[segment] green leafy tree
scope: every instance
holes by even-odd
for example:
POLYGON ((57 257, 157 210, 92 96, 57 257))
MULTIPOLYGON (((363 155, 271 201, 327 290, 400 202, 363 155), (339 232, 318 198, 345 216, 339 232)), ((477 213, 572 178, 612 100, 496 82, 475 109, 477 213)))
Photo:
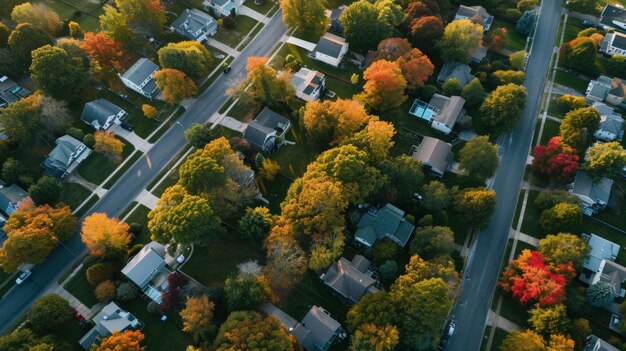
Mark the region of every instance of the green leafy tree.
POLYGON ((493 76, 497 82, 498 85, 503 85, 512 83, 513 84, 521 85, 525 78, 525 74, 523 71, 507 70, 498 70, 493 72, 493 76))
POLYGON ((80 92, 83 85, 87 78, 87 74, 83 66, 70 57, 66 51, 58 47, 54 47, 47 45, 32 51, 32 63, 30 67, 31 76, 36 85, 45 93, 57 99, 74 99, 80 92))
POLYGON ((48 294, 38 299, 31 307, 27 314, 27 318, 32 329, 36 332, 42 335, 48 332, 52 332, 60 326, 71 320, 71 308, 68 302, 60 296, 56 294, 48 294))
POLYGON ((8 44, 8 39, 11 32, 10 30, 4 23, 0 23, 0 48, 3 48, 7 46, 8 44))
POLYGON ((444 61, 469 62, 471 58, 471 54, 481 46, 483 35, 483 27, 475 23, 468 19, 461 19, 450 22, 445 28, 443 36, 440 41, 438 46, 442 57, 444 61))
POLYGON ((528 330, 524 331, 514 331, 508 334, 508 335, 501 344, 500 349, 502 351, 545 351, 545 344, 543 338, 535 332, 528 330))
POLYGON ((166 23, 166 16, 164 8, 161 5, 160 0, 115 0, 115 4, 116 6, 130 24, 136 23, 144 27, 148 27, 152 31, 157 32, 161 30, 161 27, 166 23))
POLYGON ((581 201, 578 197, 564 190, 560 189, 548 189, 540 192, 535 200, 535 204, 540 210, 544 210, 552 207, 559 203, 569 203, 579 205, 581 201))
POLYGON ((208 193, 212 190, 226 185, 226 177, 224 168, 218 164, 216 160, 211 157, 202 150, 198 150, 193 154, 188 157, 179 169, 179 184, 185 188, 191 194, 196 195, 200 195, 204 193, 208 193))
POLYGON ((600 123, 600 114, 598 110, 592 107, 587 107, 568 112, 565 116, 560 126, 560 135, 562 138, 562 142, 579 151, 585 150, 593 141, 593 135, 600 123))
POLYGON ((519 86, 514 84, 508 84, 506 85, 498 86, 495 90, 490 93, 481 106, 480 110, 483 115, 483 121, 488 125, 491 130, 497 134, 508 132, 512 130, 517 124, 521 116, 526 103, 527 98, 526 90, 523 86, 519 86))
POLYGON ((586 299, 589 304, 593 306, 600 307, 607 307, 611 305, 616 297, 616 293, 615 288, 612 283, 605 281, 601 280, 596 283, 589 286, 586 293, 586 299))
POLYGON ((482 179, 492 178, 499 165, 498 147, 490 142, 488 136, 477 136, 466 143, 461 149, 459 153, 459 164, 461 169, 471 177, 482 179))
MULTIPOLYGON (((622 77, 626 76, 626 55, 615 54, 608 59, 607 65, 607 69, 611 76, 618 77, 622 77)), ((1 38, 0 41, 0 46, 2 46, 1 43, 1 38)))
POLYGON ((193 123, 184 133, 185 137, 190 144, 198 148, 202 148, 211 141, 215 138, 217 133, 212 129, 210 124, 202 125, 204 124, 193 123))
POLYGON ((560 233, 556 235, 547 235, 544 239, 540 240, 538 249, 543 255, 546 260, 553 265, 557 266, 571 262, 574 267, 579 267, 587 256, 589 249, 589 247, 586 242, 579 237, 579 236, 567 233, 560 233))
POLYGON ((425 259, 432 259, 442 255, 445 256, 449 255, 454 249, 454 234, 449 227, 439 226, 427 226, 416 228, 414 238, 410 244, 410 252, 413 254, 417 253, 421 257, 425 259))
POLYGON ((383 291, 379 291, 372 294, 368 294, 362 297, 360 301, 349 309, 346 318, 347 330, 354 332, 361 326, 365 324, 383 325, 394 324, 394 321, 399 317, 396 313, 396 307, 389 293, 383 291))
POLYGON ((591 174, 594 179, 601 179, 604 177, 615 179, 621 175, 626 164, 626 152, 619 142, 600 143, 596 143, 587 150, 585 160, 585 169, 591 174))
POLYGON ((284 71, 280 74, 273 68, 267 64, 268 58, 264 57, 248 57, 247 62, 247 69, 248 73, 245 80, 233 88, 228 91, 229 94, 242 97, 248 97, 265 105, 274 106, 291 98, 295 93, 294 89, 291 83, 291 78, 288 72, 284 71))
POLYGON ((28 194, 36 205, 41 205, 45 204, 54 205, 59 201, 63 187, 62 183, 56 179, 47 176, 43 176, 38 180, 36 184, 32 185, 28 190, 28 194))
POLYGON ((523 68, 526 60, 526 51, 523 50, 512 53, 509 57, 509 61, 512 67, 519 70, 523 68))
POLYGON ((594 63, 597 50, 597 46, 593 39, 586 37, 579 37, 581 38, 576 38, 569 42, 561 45, 560 54, 565 64, 572 67, 585 67, 594 63))
POLYGON ((540 224, 545 233, 571 232, 579 230, 579 227, 582 221, 582 213, 579 205, 567 203, 559 203, 553 207, 543 211, 540 217, 540 224))
POLYGON ((484 188, 468 188, 458 193, 454 199, 454 209, 462 218, 467 224, 476 229, 480 229, 485 227, 494 211, 496 202, 495 191, 484 188))
POLYGON ((23 72, 23 68, 20 64, 17 59, 9 48, 0 48, 0 75, 4 76, 8 76, 17 79, 23 72))
POLYGON ((267 300, 269 296, 269 292, 266 286, 264 286, 257 276, 250 274, 240 274, 235 277, 226 279, 225 283, 224 290, 229 311, 246 310, 253 310, 261 303, 267 300))
POLYGON ((13 184, 18 182, 19 178, 25 171, 23 164, 19 161, 13 158, 9 158, 2 164, 2 179, 8 184, 13 184))
POLYGON ((561 106, 569 111, 587 107, 587 103, 585 98, 581 96, 578 96, 567 94, 561 96, 557 99, 557 103, 561 106))
POLYGON ((393 31, 392 24, 387 21, 379 20, 379 9, 373 4, 366 0, 360 0, 349 5, 344 11, 340 17, 340 21, 344 30, 344 34, 347 40, 350 44, 350 47, 357 51, 363 51, 374 48, 381 40, 390 37, 393 31))
POLYGON ((461 97, 466 100, 466 104, 469 106, 477 106, 481 104, 485 98, 485 91, 479 79, 475 78, 469 82, 465 85, 461 91, 461 97))
POLYGON ((250 311, 237 311, 230 314, 227 319, 222 325, 214 342, 214 347, 216 351, 240 350, 262 350, 285 351, 292 351, 295 345, 294 341, 276 319, 272 317, 263 317, 259 313, 250 311))
POLYGON ((10 48, 18 62, 27 67, 29 66, 32 60, 31 52, 38 48, 52 44, 52 39, 47 33, 29 23, 21 23, 14 30, 9 37, 8 43, 10 48))
POLYGON ((283 12, 283 20, 288 28, 293 28, 297 27, 307 32, 314 33, 318 33, 322 28, 326 18, 324 5, 322 0, 280 0, 280 7, 283 12))
POLYGON ((593 14, 596 12, 597 6, 597 2, 594 0, 570 0, 568 3, 568 7, 572 10, 578 12, 589 14, 593 14))
POLYGON ((533 10, 529 10, 524 12, 517 22, 516 27, 517 32, 525 35, 529 35, 532 31, 535 25, 537 18, 537 13, 533 10))
POLYGON ((383 164, 382 169, 383 173, 388 175, 388 182, 385 188, 390 189, 390 193, 396 193, 399 198, 408 199, 418 190, 424 178, 424 176, 421 163, 408 155, 401 155, 386 160, 383 164))
POLYGON ((421 204, 425 208, 430 211, 438 211, 442 210, 446 208, 450 205, 452 199, 452 195, 449 189, 443 183, 439 181, 434 180, 422 186, 422 200, 421 204))
POLYGON ((390 351, 394 350, 400 339, 399 333, 396 327, 392 325, 378 326, 374 324, 364 324, 359 327, 351 339, 350 351, 390 351))
POLYGON ((178 70, 195 79, 203 78, 207 76, 212 68, 213 58, 205 46, 196 41, 184 41, 176 43, 170 43, 158 50, 158 56, 161 67, 174 69, 178 70))
POLYGON ((454 78, 449 78, 448 80, 443 83, 441 87, 442 89, 442 94, 448 96, 458 95, 462 92, 462 88, 458 79, 454 78))
POLYGON ((395 259, 398 255, 400 247, 395 242, 388 238, 384 238, 384 239, 376 241, 373 246, 372 249, 373 262, 377 265, 389 260, 395 259))
POLYGON ((380 265, 378 269, 382 279, 389 282, 394 280, 397 276, 399 268, 397 263, 393 260, 389 260, 384 262, 380 265))
POLYGON ((100 26, 105 34, 116 42, 121 43, 127 51, 134 52, 141 52, 145 46, 146 41, 132 29, 126 16, 114 7, 106 4, 103 8, 103 13, 99 18, 100 26))
POLYGON ((559 333, 562 334, 568 330, 570 322, 567 316, 566 306, 563 304, 559 304, 547 307, 535 307, 529 311, 530 317, 528 321, 532 328, 535 332, 546 337, 550 335, 559 333))
POLYGON ((242 238, 251 242, 251 243, 258 244, 262 242, 267 236, 274 223, 275 218, 270 212, 268 208, 259 206, 261 207, 247 208, 244 216, 239 220, 239 226, 242 238))

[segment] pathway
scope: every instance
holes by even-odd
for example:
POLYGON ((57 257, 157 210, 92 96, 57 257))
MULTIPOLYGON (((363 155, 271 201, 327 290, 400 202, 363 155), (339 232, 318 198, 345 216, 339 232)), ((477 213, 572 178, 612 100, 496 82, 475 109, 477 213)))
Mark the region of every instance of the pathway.
POLYGON ((227 116, 225 117, 219 121, 219 124, 229 129, 243 133, 247 127, 247 124, 230 117, 227 116))
POLYGON ((133 145, 135 149, 145 153, 150 150, 153 145, 137 135, 133 132, 130 132, 124 129, 120 126, 116 124, 111 130, 114 134, 121 137, 133 145))
POLYGON ((65 280, 59 285, 56 281, 48 290, 48 292, 58 294, 68 302, 70 306, 87 319, 91 319, 95 314, 101 310, 105 303, 99 303, 95 305, 90 308, 85 305, 67 290, 64 287, 74 276, 80 272, 83 267, 83 264, 79 264, 65 280))
POLYGON ((286 42, 297 46, 305 49, 309 51, 313 51, 316 46, 316 44, 302 39, 297 38, 293 36, 289 36, 286 41, 286 42))
POLYGON ((518 241, 521 241, 536 247, 538 247, 540 239, 534 237, 530 235, 520 232, 512 228, 509 235, 509 238, 514 238, 518 241))
POLYGON ((99 186, 95 184, 88 181, 79 175, 77 172, 73 172, 73 173, 69 175, 69 176, 65 181, 69 183, 73 183, 78 184, 89 190, 93 193, 98 187, 99 186))
POLYGON ((147 207, 152 210, 156 208, 159 198, 154 195, 150 192, 144 189, 136 198, 137 202, 147 207))
POLYGON ((563 95, 568 94, 578 96, 584 96, 580 92, 576 90, 569 87, 558 84, 555 83, 552 88, 552 90, 553 94, 558 95, 563 95))
POLYGON ((208 38, 206 43, 209 45, 214 47, 222 51, 235 58, 239 56, 240 52, 212 38, 208 38))
POLYGON ((265 24, 268 23, 270 19, 264 15, 244 5, 240 6, 238 11, 239 15, 242 15, 250 17, 261 23, 265 24))
POLYGON ((487 324, 493 327, 496 327, 505 330, 506 332, 517 331, 521 331, 522 329, 520 326, 505 318, 497 314, 490 310, 488 316, 487 320, 487 324))

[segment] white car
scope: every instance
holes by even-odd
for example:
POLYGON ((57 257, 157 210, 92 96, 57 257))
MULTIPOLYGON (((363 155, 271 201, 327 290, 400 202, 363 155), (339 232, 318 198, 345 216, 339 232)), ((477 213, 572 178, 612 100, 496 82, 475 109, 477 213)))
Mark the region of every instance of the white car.
POLYGON ((455 330, 455 325, 452 321, 449 325, 448 330, 448 337, 450 337, 454 334, 455 330))
POLYGON ((28 271, 25 271, 17 278, 15 282, 19 285, 23 283, 32 273, 30 270, 26 270, 28 271))

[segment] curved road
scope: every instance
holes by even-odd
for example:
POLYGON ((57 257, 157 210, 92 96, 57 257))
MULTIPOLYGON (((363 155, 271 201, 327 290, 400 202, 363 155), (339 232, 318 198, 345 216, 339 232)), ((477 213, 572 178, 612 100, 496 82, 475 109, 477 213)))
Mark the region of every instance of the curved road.
POLYGON ((543 0, 535 37, 528 63, 524 85, 528 93, 528 102, 518 127, 512 132, 504 137, 501 144, 502 160, 494 180, 492 188, 497 192, 497 206, 488 228, 479 234, 471 250, 465 272, 471 279, 464 279, 462 292, 456 303, 453 313, 456 324, 456 333, 450 338, 446 350, 455 351, 478 351, 480 347, 492 296, 497 282, 499 270, 506 246, 529 151, 532 140, 550 61, 552 54, 563 0, 543 0))
MULTIPOLYGON (((136 162, 104 196, 86 213, 102 212, 111 217, 116 216, 127 207, 188 143, 182 133, 193 123, 206 123, 228 98, 225 94, 230 78, 244 75, 247 56, 268 56, 286 32, 286 28, 282 21, 282 12, 278 11, 251 42, 231 64, 232 69, 228 76, 220 75, 212 85, 199 96, 193 106, 178 119, 179 124, 174 124, 155 144, 149 151, 136 162)), ((69 242, 58 246, 44 263, 38 265, 32 269, 31 280, 10 290, 0 302, 0 334, 4 334, 27 309, 31 303, 50 287, 68 268, 76 262, 78 256, 86 250, 79 235, 75 234, 69 242)))

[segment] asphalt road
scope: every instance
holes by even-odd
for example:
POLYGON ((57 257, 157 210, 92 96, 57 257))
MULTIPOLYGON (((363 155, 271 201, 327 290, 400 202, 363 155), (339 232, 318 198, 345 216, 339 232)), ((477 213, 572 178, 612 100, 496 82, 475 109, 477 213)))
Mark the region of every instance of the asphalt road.
MULTIPOLYGON (((155 144, 151 150, 137 161, 104 196, 86 214, 97 212, 105 213, 111 217, 116 216, 129 205, 187 144, 182 132, 194 123, 205 123, 220 107, 228 98, 225 93, 232 78, 245 75, 246 58, 250 56, 268 56, 286 32, 286 28, 282 21, 282 14, 279 10, 252 41, 231 64, 232 70, 228 75, 222 75, 206 90, 198 98, 194 105, 178 119, 179 124, 174 124, 155 144)), ((0 302, 0 334, 5 333, 33 302, 55 282, 69 266, 73 265, 85 248, 80 239, 80 235, 76 234, 64 246, 60 245, 54 250, 46 261, 32 269, 31 280, 11 289, 0 302)))
POLYGON ((497 201, 496 210, 487 229, 479 233, 470 253, 466 269, 469 279, 463 278, 463 289, 453 311, 456 327, 455 333, 450 339, 446 350, 455 351, 479 351, 492 296, 495 288, 509 233, 525 168, 525 164, 532 140, 534 129, 556 36, 562 4, 562 0, 543 0, 534 43, 530 55, 524 84, 528 93, 528 102, 518 127, 511 133, 503 137, 501 145, 502 159, 494 180, 492 188, 497 192, 497 201))

